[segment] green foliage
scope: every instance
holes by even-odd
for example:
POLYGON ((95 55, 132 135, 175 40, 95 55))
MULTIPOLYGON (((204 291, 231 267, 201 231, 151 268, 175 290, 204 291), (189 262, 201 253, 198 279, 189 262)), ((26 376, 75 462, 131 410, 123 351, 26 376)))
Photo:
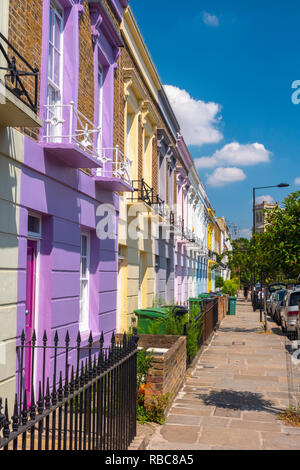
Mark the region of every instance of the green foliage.
POLYGON ((152 307, 160 307, 160 306, 165 304, 165 299, 161 297, 157 296, 155 296, 152 302, 152 307))
POLYGON ((222 276, 217 276, 215 279, 215 287, 218 288, 222 288, 224 283, 224 280, 222 276))
POLYGON ((138 351, 137 356, 137 384, 138 392, 141 385, 146 382, 146 377, 151 364, 152 356, 153 358, 153 352, 149 353, 144 349, 138 351))
POLYGON ((165 421, 164 413, 171 400, 171 395, 168 393, 156 395, 152 394, 148 398, 147 403, 145 403, 145 391, 147 387, 146 380, 151 363, 153 353, 147 353, 145 349, 138 351, 137 358, 137 372, 138 370, 137 379, 137 418, 139 422, 143 424, 147 422, 154 422, 162 425, 165 421))
POLYGON ((289 195, 284 201, 282 207, 277 207, 272 211, 267 211, 266 214, 267 229, 259 241, 262 249, 265 255, 265 261, 278 271, 284 273, 286 277, 297 278, 300 272, 300 190, 289 195))
POLYGON ((187 360, 189 365, 196 355, 199 349, 200 344, 203 331, 204 322, 203 321, 203 316, 198 317, 201 312, 201 307, 195 306, 190 309, 189 314, 189 322, 186 329, 187 339, 187 360))
POLYGON ((281 207, 275 207, 273 211, 265 210, 266 226, 266 231, 262 233, 257 233, 249 240, 242 238, 233 241, 233 251, 225 253, 228 257, 230 267, 233 272, 240 277, 241 282, 247 284, 252 283, 254 272, 256 275, 256 279, 262 277, 263 281, 270 282, 282 280, 286 278, 293 279, 297 279, 300 273, 300 190, 289 195, 284 201, 281 207))
POLYGON ((164 394, 152 395, 150 399, 145 403, 144 395, 139 401, 137 407, 137 418, 140 423, 143 424, 150 422, 161 424, 161 425, 165 423, 165 409, 170 405, 172 395, 169 392, 164 394))
POLYGON ((153 322, 148 329, 149 334, 156 335, 170 335, 183 336, 186 332, 187 342, 187 362, 190 364, 198 351, 203 329, 203 321, 202 317, 195 319, 201 313, 201 309, 198 305, 190 308, 189 314, 181 315, 177 315, 174 311, 175 306, 171 306, 166 309, 167 318, 159 318, 153 322))
POLYGON ((230 279, 232 280, 225 280, 222 288, 222 292, 231 296, 235 296, 237 291, 239 287, 239 283, 238 280, 234 279, 230 279))

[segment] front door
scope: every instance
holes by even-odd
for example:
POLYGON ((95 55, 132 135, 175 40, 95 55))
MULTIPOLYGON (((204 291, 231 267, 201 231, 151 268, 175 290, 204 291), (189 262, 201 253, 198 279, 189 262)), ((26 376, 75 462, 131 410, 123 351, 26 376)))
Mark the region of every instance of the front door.
POLYGON ((32 359, 31 340, 34 330, 35 320, 34 316, 35 306, 36 275, 37 241, 28 240, 27 251, 26 283, 26 296, 25 329, 25 378, 25 387, 27 391, 28 404, 30 401, 31 388, 33 384, 32 369, 32 359))

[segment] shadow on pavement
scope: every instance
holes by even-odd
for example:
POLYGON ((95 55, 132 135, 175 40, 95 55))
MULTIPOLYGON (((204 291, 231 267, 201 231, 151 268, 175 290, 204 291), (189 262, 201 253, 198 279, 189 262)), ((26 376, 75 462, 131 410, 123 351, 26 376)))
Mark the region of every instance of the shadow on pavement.
POLYGON ((222 390, 218 391, 212 390, 209 394, 205 395, 199 394, 198 397, 200 399, 208 406, 215 406, 219 408, 222 408, 234 410, 255 411, 261 411, 277 413, 281 411, 274 407, 272 401, 264 399, 262 394, 257 393, 241 391, 227 390, 222 390))

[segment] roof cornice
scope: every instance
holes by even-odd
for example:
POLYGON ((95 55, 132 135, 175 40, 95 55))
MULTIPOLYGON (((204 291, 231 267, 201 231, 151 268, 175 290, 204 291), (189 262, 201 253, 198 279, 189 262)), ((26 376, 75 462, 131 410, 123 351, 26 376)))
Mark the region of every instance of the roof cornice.
POLYGON ((121 30, 124 40, 135 60, 137 65, 151 92, 157 102, 158 92, 161 88, 161 83, 157 72, 144 41, 130 7, 127 7, 125 11, 124 10, 123 20, 121 24, 121 30))

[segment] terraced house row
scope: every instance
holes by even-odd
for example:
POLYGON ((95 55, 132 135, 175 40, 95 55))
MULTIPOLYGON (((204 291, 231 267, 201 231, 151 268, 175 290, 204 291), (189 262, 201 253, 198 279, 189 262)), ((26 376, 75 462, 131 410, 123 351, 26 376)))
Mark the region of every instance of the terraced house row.
MULTIPOLYGON (((135 309, 165 303, 186 304, 189 297, 214 289, 216 253, 221 254, 228 246, 230 235, 225 219, 216 218, 175 116, 127 0, 0 0, 0 296, 0 396, 13 396, 17 386, 16 375, 19 366, 17 348, 23 331, 28 345, 35 330, 40 343, 45 331, 52 344, 56 330, 62 339, 69 330, 71 342, 75 343, 79 329, 83 345, 88 343, 90 330, 96 343, 103 330, 106 344, 113 331, 122 332, 130 327, 135 309)), ((29 351, 24 360, 24 381, 29 390, 32 360, 29 351)), ((225 264, 217 273, 226 278, 229 274, 225 264)), ((47 374, 51 372, 53 356, 47 357, 47 374)), ((34 382, 41 373, 38 356, 34 382)), ((76 356, 70 351, 70 365, 76 356)))

